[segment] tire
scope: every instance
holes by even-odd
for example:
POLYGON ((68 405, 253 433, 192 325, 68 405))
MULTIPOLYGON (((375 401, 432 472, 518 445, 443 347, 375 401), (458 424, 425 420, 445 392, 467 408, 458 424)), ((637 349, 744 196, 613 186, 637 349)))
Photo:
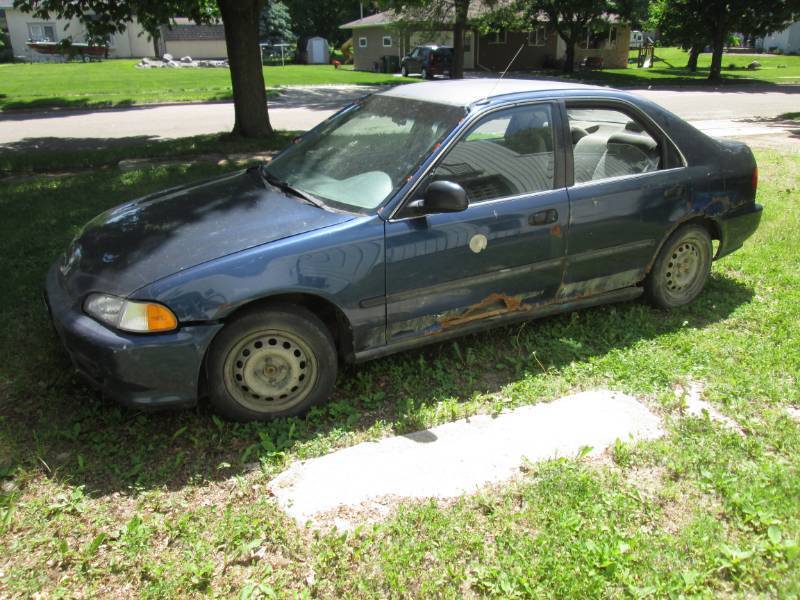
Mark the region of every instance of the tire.
POLYGON ((244 313, 225 326, 212 343, 206 362, 206 370, 210 402, 221 415, 234 421, 252 421, 272 418, 303 415, 313 406, 327 400, 334 387, 337 371, 337 353, 331 334, 323 322, 305 308, 288 305, 276 305, 244 313))
POLYGON ((655 306, 666 309, 676 308, 690 303, 699 295, 705 286, 710 272, 712 257, 712 245, 710 236, 706 228, 696 225, 686 225, 673 232, 664 244, 645 282, 645 297, 655 306))
POLYGON ((409 75, 408 69, 404 64, 401 68, 401 75, 404 77, 408 77, 409 75))
POLYGON ((421 77, 426 80, 431 79, 432 79, 432 77, 428 72, 427 68, 425 68, 423 67, 421 71, 421 77))

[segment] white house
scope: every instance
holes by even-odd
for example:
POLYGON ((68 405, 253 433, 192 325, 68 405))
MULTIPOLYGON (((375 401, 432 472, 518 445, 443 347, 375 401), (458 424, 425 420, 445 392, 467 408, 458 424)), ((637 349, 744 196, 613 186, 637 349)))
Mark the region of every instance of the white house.
MULTIPOLYGON (((64 19, 52 18, 48 20, 40 19, 13 7, 13 0, 0 0, 0 10, 4 11, 14 57, 19 59, 33 61, 47 59, 47 55, 42 55, 30 48, 28 42, 59 42, 67 37, 73 42, 85 42, 87 32, 78 19, 64 19)), ((171 28, 162 28, 161 53, 169 53, 176 57, 188 55, 194 58, 225 58, 227 54, 225 42, 224 28, 221 24, 211 25, 197 25, 185 18, 176 18, 171 28)), ((111 36, 109 43, 109 57, 118 58, 154 56, 153 42, 137 21, 130 22, 125 31, 111 36)))
POLYGON ((779 49, 783 54, 796 53, 800 53, 800 21, 794 23, 784 30, 779 32, 774 33, 759 40, 758 46, 767 51, 774 49, 779 49))

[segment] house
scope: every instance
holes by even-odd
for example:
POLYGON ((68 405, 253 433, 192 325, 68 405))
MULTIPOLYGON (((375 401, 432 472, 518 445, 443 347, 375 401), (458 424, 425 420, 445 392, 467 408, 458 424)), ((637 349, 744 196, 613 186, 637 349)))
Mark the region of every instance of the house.
MULTIPOLYGON (((32 15, 13 7, 13 0, 0 0, 0 11, 4 12, 14 57, 18 59, 30 61, 47 60, 48 56, 32 50, 29 46, 28 42, 58 42, 67 38, 76 43, 84 42, 87 34, 82 23, 77 19, 61 19, 54 17, 47 20, 36 18, 32 15)), ((159 44, 160 54, 169 53, 176 57, 189 55, 195 58, 223 58, 227 56, 224 28, 221 24, 209 25, 197 25, 185 18, 178 17, 169 28, 163 27, 159 44)), ((155 55, 153 41, 136 20, 127 25, 126 31, 109 36, 109 57, 116 58, 144 57, 155 55)))
POLYGON ((767 51, 773 52, 777 50, 784 54, 795 54, 800 53, 800 21, 792 24, 782 31, 773 33, 757 41, 756 46, 767 51))
MULTIPOLYGON (((565 58, 566 45, 544 17, 533 31, 500 31, 484 35, 475 27, 469 27, 464 36, 464 68, 503 71, 519 50, 519 54, 512 68, 518 70, 554 67, 565 58)), ((391 9, 344 24, 339 28, 352 31, 355 70, 373 71, 379 69, 384 56, 395 55, 402 58, 415 46, 430 43, 453 46, 453 31, 444 27, 433 31, 428 24, 414 25, 391 9)), ((576 62, 588 57, 600 57, 605 68, 627 68, 631 28, 611 16, 602 31, 587 31, 586 39, 576 47, 576 62)), ((468 17, 473 21, 488 9, 480 2, 474 2, 468 17)))

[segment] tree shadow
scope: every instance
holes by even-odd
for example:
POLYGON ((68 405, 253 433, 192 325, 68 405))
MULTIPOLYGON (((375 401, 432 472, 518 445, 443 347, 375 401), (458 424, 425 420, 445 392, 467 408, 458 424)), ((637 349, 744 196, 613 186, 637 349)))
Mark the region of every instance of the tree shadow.
POLYGON ((297 132, 280 131, 265 139, 246 139, 223 132, 216 134, 205 134, 172 139, 161 138, 153 135, 142 135, 119 138, 80 138, 36 137, 26 138, 0 145, 0 178, 4 175, 46 172, 69 172, 117 165, 121 160, 134 159, 180 159, 185 156, 188 161, 195 161, 200 154, 210 154, 223 158, 228 154, 269 152, 282 149, 290 144, 297 132))
POLYGON ((95 393, 74 374, 55 336, 42 327, 35 330, 49 357, 47 365, 53 374, 44 398, 15 398, 6 405, 5 427, 16 432, 11 455, 17 464, 44 465, 49 476, 65 483, 84 486, 87 493, 98 495, 152 489, 178 490, 192 484, 224 480, 251 470, 257 460, 278 466, 287 451, 302 457, 325 453, 337 439, 357 438, 382 423, 389 423, 399 435, 426 428, 419 418, 420 409, 437 405, 444 398, 454 397, 463 402, 477 394, 494 393, 523 378, 542 379, 574 362, 591 361, 644 340, 656 339, 689 327, 697 330, 723 320, 755 296, 752 289, 724 275, 714 274, 702 296, 689 307, 667 313, 633 302, 581 311, 579 318, 566 314, 475 335, 343 369, 331 401, 312 410, 305 419, 284 419, 254 424, 224 423, 213 415, 204 401, 195 411, 144 413, 123 408, 95 393))

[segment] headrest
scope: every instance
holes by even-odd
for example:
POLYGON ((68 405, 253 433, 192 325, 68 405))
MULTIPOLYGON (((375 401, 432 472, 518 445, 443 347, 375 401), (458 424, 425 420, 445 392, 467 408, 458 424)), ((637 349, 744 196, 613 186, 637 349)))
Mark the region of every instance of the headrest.
POLYGON ((607 145, 617 144, 633 146, 645 152, 653 152, 657 147, 657 142, 648 135, 640 135, 620 132, 613 134, 608 138, 607 145))

